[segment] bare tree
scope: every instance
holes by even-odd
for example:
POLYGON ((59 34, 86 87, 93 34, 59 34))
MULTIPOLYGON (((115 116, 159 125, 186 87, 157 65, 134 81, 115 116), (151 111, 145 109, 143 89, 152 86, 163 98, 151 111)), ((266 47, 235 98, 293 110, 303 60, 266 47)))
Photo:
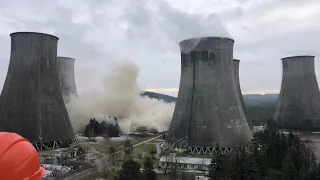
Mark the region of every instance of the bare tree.
POLYGON ((105 178, 107 177, 110 169, 108 168, 110 167, 108 163, 108 158, 106 157, 104 158, 100 158, 96 159, 94 163, 96 167, 97 171, 100 175, 100 177, 105 178))
POLYGON ((110 155, 109 156, 111 160, 111 165, 114 166, 115 164, 115 160, 116 156, 114 154, 116 150, 114 146, 110 146, 109 149, 109 153, 110 155))
POLYGON ((201 171, 204 177, 205 176, 207 175, 207 170, 206 166, 208 165, 205 164, 205 160, 203 159, 200 164, 200 166, 199 164, 197 170, 201 171))
POLYGON ((181 157, 182 159, 181 153, 175 152, 177 153, 172 153, 170 156, 171 162, 171 169, 170 173, 172 177, 176 179, 180 175, 183 168, 183 164, 181 164, 181 157))

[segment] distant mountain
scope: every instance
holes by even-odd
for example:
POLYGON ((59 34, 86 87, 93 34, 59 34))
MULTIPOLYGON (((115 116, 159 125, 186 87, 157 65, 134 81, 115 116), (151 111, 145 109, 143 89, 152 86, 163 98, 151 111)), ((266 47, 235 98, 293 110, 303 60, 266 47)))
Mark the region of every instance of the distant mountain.
MULTIPOLYGON (((267 94, 263 95, 257 94, 245 94, 247 95, 243 95, 244 100, 246 105, 249 106, 275 106, 277 101, 278 95, 279 94, 267 94)), ((140 95, 145 96, 147 96, 151 98, 160 99, 165 101, 166 102, 175 102, 177 98, 172 96, 167 95, 153 92, 147 91, 146 91, 140 95)))
POLYGON ((167 95, 153 92, 147 91, 145 91, 140 95, 144 96, 148 96, 148 97, 157 99, 162 100, 169 103, 174 102, 175 102, 177 98, 172 96, 167 95))
MULTIPOLYGON (((243 95, 243 96, 247 111, 247 119, 253 120, 252 121, 254 125, 261 125, 261 123, 265 123, 268 118, 272 118, 273 116, 274 110, 277 102, 278 94, 267 94, 263 95, 257 94, 245 94, 247 95, 243 95)), ((160 99, 166 102, 175 102, 177 98, 172 96, 167 95, 148 91, 146 91, 140 95, 145 96, 147 96, 151 98, 160 99)))
POLYGON ((263 95, 257 94, 245 94, 247 95, 243 95, 244 103, 245 101, 246 106, 276 106, 276 104, 279 94, 267 94, 263 95))

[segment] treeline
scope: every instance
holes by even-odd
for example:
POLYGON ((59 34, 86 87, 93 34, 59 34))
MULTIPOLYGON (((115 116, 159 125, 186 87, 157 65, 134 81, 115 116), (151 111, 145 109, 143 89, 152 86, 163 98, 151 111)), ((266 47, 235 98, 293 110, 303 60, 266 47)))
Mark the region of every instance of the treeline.
POLYGON ((139 133, 142 135, 147 135, 148 133, 153 134, 155 135, 159 133, 158 129, 156 128, 152 128, 154 127, 149 128, 146 126, 139 126, 135 128, 134 132, 139 133))
POLYGON ((268 105, 264 105, 254 106, 246 106, 247 113, 246 116, 247 119, 251 120, 254 126, 264 125, 268 119, 273 118, 273 117, 275 106, 272 104, 268 105))
MULTIPOLYGON (((225 180, 229 179, 234 180, 264 180, 268 179, 275 180, 315 180, 320 179, 320 164, 317 164, 314 153, 305 143, 300 140, 298 136, 292 133, 286 134, 276 131, 265 130, 254 134, 254 138, 250 147, 240 145, 235 154, 231 159, 231 171, 226 172, 223 167, 226 162, 217 165, 217 159, 215 155, 210 166, 211 172, 216 172, 215 175, 209 171, 208 177, 214 177, 210 179, 221 180, 225 180)), ((223 162, 223 158, 222 155, 220 161, 223 162)))
POLYGON ((110 137, 119 137, 119 136, 121 133, 121 131, 118 123, 116 119, 115 122, 116 123, 111 122, 103 121, 100 123, 94 118, 92 119, 90 119, 88 124, 85 126, 84 135, 87 137, 94 137, 107 134, 110 137))

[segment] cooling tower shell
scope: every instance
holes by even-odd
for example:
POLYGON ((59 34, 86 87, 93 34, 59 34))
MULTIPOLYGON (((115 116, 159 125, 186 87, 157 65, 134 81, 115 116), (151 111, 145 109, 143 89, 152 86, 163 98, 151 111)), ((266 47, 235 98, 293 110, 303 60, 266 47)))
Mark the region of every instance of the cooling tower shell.
POLYGON ((233 65, 233 48, 234 40, 229 38, 215 37, 204 37, 185 40, 180 43, 181 59, 181 72, 179 92, 172 120, 166 136, 166 140, 167 144, 174 145, 184 139, 187 139, 187 147, 215 147, 217 142, 221 148, 228 148, 237 147, 239 142, 245 143, 249 142, 252 136, 241 105, 236 86, 233 65))
POLYGON ((16 132, 26 138, 33 143, 39 143, 39 139, 42 139, 41 143, 49 144, 55 142, 65 142, 74 139, 74 134, 67 111, 64 103, 60 86, 57 68, 57 48, 58 38, 52 35, 42 33, 28 32, 17 32, 11 34, 11 52, 8 70, 6 78, 1 95, 0 106, 0 131, 16 132))
POLYGON ((57 57, 58 66, 58 70, 60 81, 63 97, 66 104, 69 103, 69 102, 73 97, 77 99, 78 95, 76 87, 75 75, 74 68, 75 60, 74 58, 66 57, 57 57))
POLYGON ((233 63, 235 79, 237 88, 237 90, 241 104, 243 110, 248 123, 250 129, 252 130, 253 128, 252 121, 247 118, 247 113, 246 106, 244 102, 242 93, 240 83, 239 72, 240 60, 237 59, 233 59, 233 63))
POLYGON ((284 128, 300 128, 303 124, 307 124, 314 128, 320 129, 320 94, 315 72, 314 61, 315 56, 294 56, 290 57, 282 58, 282 79, 281 88, 275 111, 273 119, 280 125, 284 128))

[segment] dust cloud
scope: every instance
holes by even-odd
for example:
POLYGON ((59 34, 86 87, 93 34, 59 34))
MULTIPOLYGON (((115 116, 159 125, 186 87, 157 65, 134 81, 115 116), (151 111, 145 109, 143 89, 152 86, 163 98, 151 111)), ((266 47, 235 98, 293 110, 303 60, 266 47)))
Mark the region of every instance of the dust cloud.
POLYGON ((139 74, 139 70, 136 65, 129 61, 125 61, 113 65, 106 70, 107 74, 102 80, 102 84, 104 89, 100 91, 94 90, 80 94, 78 98, 73 98, 67 106, 72 125, 76 133, 89 122, 89 119, 94 118, 99 121, 103 120, 108 116, 119 117, 119 124, 123 132, 128 132, 135 126, 143 125, 149 127, 153 127, 161 131, 168 129, 172 117, 175 104, 173 103, 167 103, 163 101, 147 97, 139 96, 143 92, 139 87, 137 81, 139 74))

